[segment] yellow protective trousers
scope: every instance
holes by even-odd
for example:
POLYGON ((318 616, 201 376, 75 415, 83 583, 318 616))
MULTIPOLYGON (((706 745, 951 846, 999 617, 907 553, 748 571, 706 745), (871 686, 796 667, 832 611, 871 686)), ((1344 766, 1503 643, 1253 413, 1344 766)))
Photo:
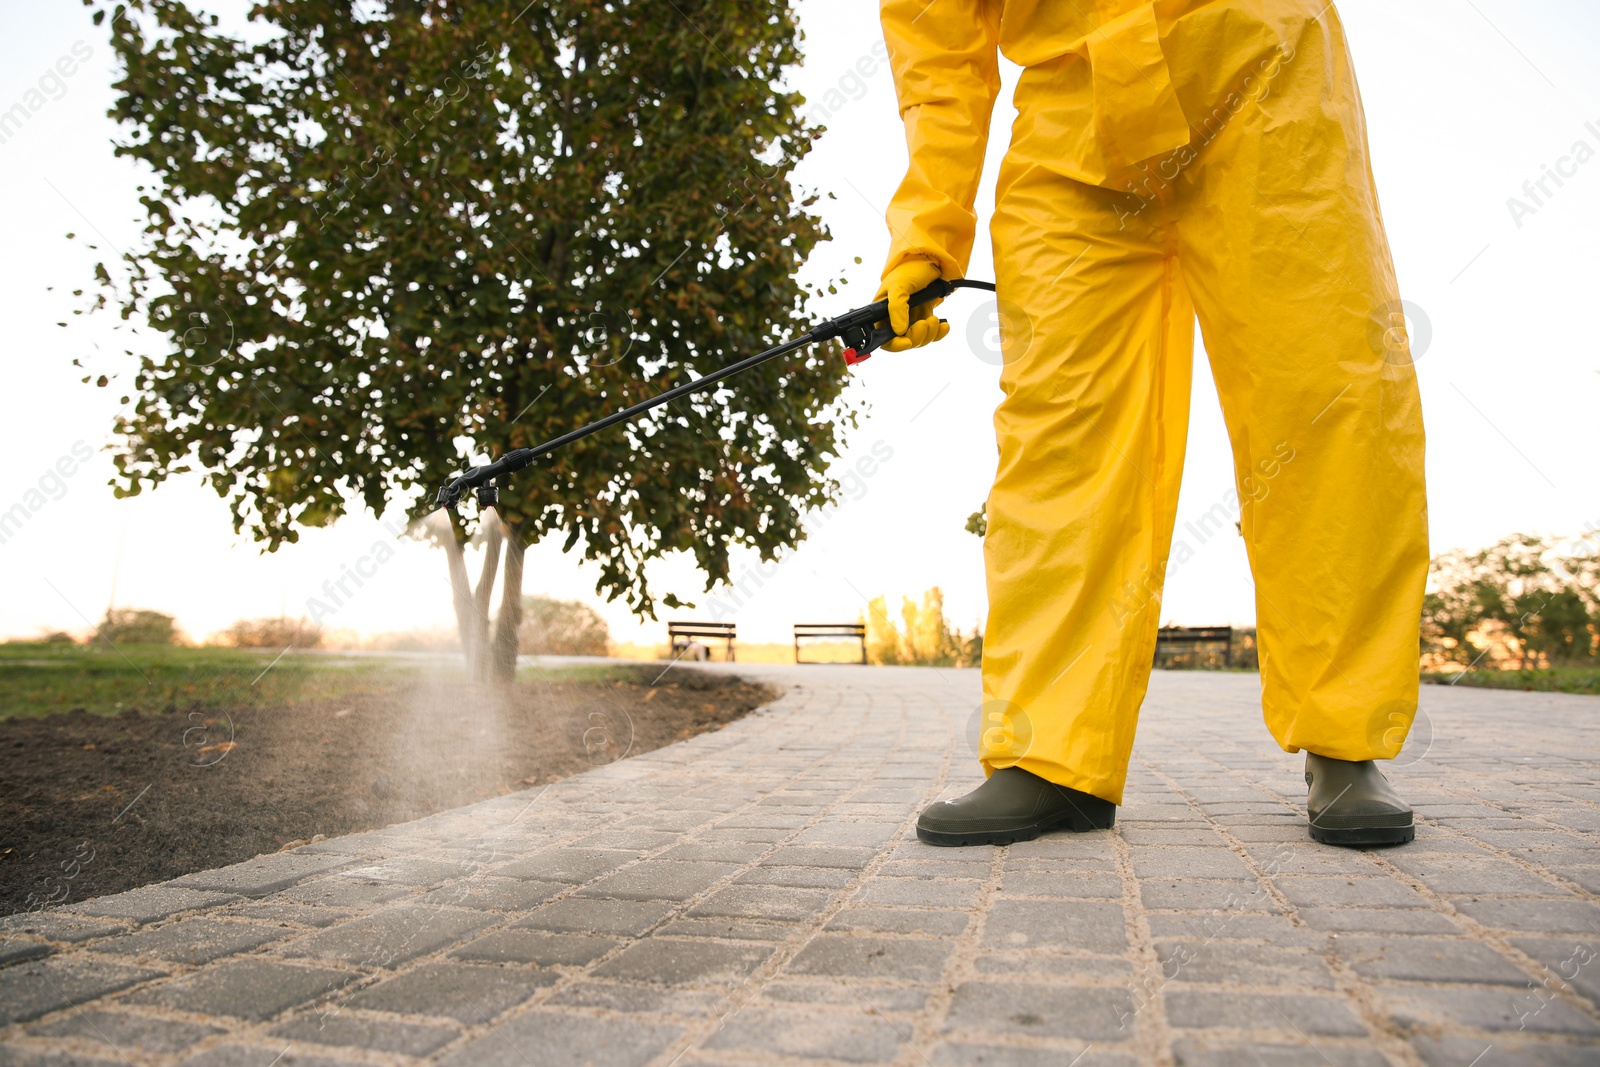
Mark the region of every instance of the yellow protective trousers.
POLYGON ((1172 538, 1186 440, 1194 328, 1197 316, 1231 437, 1237 495, 1198 522, 1231 537, 1237 516, 1254 576, 1265 723, 1280 746, 1344 760, 1395 757, 1417 708, 1420 609, 1428 565, 1420 402, 1370 167, 1361 106, 1338 14, 1321 0, 1061 4, 1015 0, 883 0, 882 14, 910 149, 911 165, 888 213, 893 242, 888 267, 922 256, 953 278, 965 273, 974 223, 973 206, 998 79, 997 50, 1024 67, 1014 99, 1019 113, 1000 172, 992 234, 1001 312, 1003 397, 995 416, 1000 463, 988 506, 983 762, 987 770, 1015 766, 1120 804, 1138 715, 1152 667, 1164 575, 1196 552, 1196 537, 1172 538))

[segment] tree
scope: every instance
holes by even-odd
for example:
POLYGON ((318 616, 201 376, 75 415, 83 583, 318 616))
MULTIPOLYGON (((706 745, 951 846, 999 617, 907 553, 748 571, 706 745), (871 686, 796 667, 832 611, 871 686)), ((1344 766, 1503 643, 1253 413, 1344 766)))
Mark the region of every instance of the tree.
POLYGON ((1515 660, 1517 668, 1588 660, 1593 655, 1600 614, 1592 555, 1563 552, 1561 544, 1543 536, 1516 534, 1477 552, 1458 550, 1442 554, 1433 561, 1431 591, 1425 596, 1423 612, 1424 653, 1470 666, 1487 657, 1497 667, 1515 660))
POLYGON ((113 646, 126 645, 176 645, 180 641, 173 616, 152 610, 136 609, 109 609, 95 633, 95 639, 113 646))
POLYGON ((321 648, 323 638, 322 627, 305 619, 280 618, 238 619, 223 635, 224 641, 235 648, 302 649, 321 648))
POLYGON ((566 601, 540 596, 524 597, 520 650, 526 653, 540 655, 571 655, 604 656, 609 653, 609 629, 605 622, 592 608, 578 601, 566 601))
MULTIPOLYGON (((234 523, 272 550, 360 505, 378 514, 393 501, 420 517, 438 483, 464 465, 549 438, 797 332, 808 323, 795 273, 826 232, 788 180, 814 134, 779 81, 799 61, 797 24, 787 0, 546 0, 465 4, 428 0, 352 5, 266 0, 253 7, 250 40, 232 36, 179 0, 131 0, 110 23, 121 71, 113 113, 127 134, 115 150, 148 165, 145 238, 116 277, 100 265, 101 301, 148 322, 169 350, 137 359, 133 410, 117 424, 119 491, 129 495, 196 467, 231 507, 234 523)), ((821 475, 852 415, 840 399, 843 375, 816 353, 752 371, 728 388, 671 404, 631 427, 596 436, 550 458, 499 492, 504 549, 483 576, 503 583, 494 636, 497 677, 514 670, 525 545, 553 534, 600 565, 598 592, 653 617, 644 564, 668 551, 691 551, 710 585, 727 577, 730 545, 752 545, 767 559, 802 536, 802 512, 833 500, 838 488, 821 475)), ((488 609, 487 587, 471 588, 458 550, 449 568, 463 637, 488 609)), ((456 516, 451 527, 459 550, 475 521, 456 516)))

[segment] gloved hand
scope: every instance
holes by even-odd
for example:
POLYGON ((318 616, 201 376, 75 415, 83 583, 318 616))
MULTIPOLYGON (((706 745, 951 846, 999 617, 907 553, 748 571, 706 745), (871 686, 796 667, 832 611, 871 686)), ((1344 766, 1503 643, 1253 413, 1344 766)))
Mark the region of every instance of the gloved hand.
POLYGON ((939 267, 929 260, 913 259, 904 262, 887 273, 874 300, 889 299, 889 324, 897 336, 883 346, 883 350, 898 352, 920 347, 941 339, 948 334, 949 324, 933 316, 933 309, 940 301, 936 300, 913 308, 908 303, 910 296, 940 278, 939 267))

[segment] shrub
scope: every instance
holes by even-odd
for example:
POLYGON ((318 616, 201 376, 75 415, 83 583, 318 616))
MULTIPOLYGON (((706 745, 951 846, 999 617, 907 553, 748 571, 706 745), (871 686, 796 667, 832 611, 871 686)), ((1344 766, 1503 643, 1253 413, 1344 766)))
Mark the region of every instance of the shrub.
POLYGON ((540 596, 530 596, 523 599, 523 621, 519 636, 519 649, 522 653, 541 655, 607 655, 610 643, 608 626, 593 609, 578 601, 566 601, 540 596))
POLYGON ((114 645, 175 645, 179 643, 174 617, 154 610, 135 609, 108 609, 107 614, 96 631, 96 639, 114 645))
POLYGON ((323 634, 320 626, 305 619, 263 618, 237 621, 224 632, 224 643, 239 648, 309 649, 322 647, 323 634))

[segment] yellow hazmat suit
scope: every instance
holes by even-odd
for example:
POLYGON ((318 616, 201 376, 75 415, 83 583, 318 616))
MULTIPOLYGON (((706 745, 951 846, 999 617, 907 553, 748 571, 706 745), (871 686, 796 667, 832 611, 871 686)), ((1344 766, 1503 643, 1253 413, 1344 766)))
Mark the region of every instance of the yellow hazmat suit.
POLYGON ((1255 579, 1265 722, 1280 745, 1348 761, 1394 757, 1417 707, 1419 610, 1428 565, 1421 409, 1369 162, 1363 115, 1338 13, 1322 0, 1172 0, 1154 4, 1017 0, 882 0, 881 11, 910 151, 910 168, 888 211, 892 243, 885 280, 935 266, 947 278, 965 274, 975 228, 973 207, 998 83, 997 50, 1024 68, 1014 98, 1019 113, 999 175, 992 236, 1001 313, 1003 398, 994 417, 1000 454, 985 543, 990 607, 983 668, 986 726, 980 756, 989 771, 1011 765, 1120 804, 1137 720, 1153 659, 1163 578, 1211 534, 1240 522, 1255 579), (1219 391, 1235 462, 1238 501, 1223 501, 1174 547, 1173 525, 1186 437, 1196 314, 1219 391))

